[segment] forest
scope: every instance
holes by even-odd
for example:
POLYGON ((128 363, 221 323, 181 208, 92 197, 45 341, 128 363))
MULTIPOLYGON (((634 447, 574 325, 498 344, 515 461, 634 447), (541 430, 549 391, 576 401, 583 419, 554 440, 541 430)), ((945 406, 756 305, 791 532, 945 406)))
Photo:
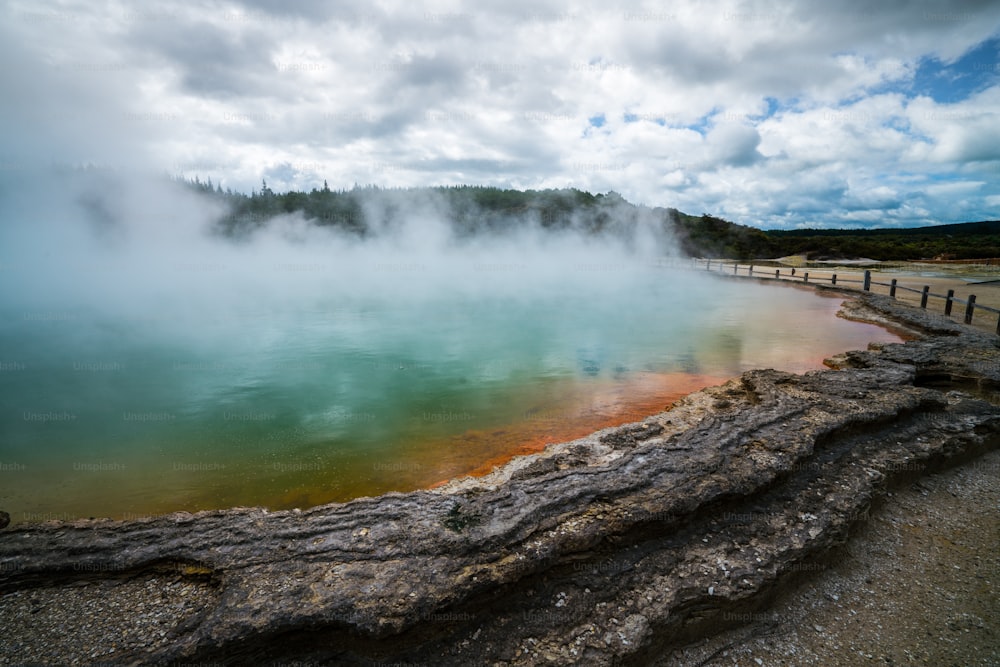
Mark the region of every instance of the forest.
POLYGON ((866 258, 881 261, 910 261, 924 259, 971 259, 1000 257, 1000 221, 986 221, 907 228, 763 230, 706 214, 694 216, 672 208, 652 208, 629 203, 617 193, 594 194, 576 189, 521 190, 469 185, 422 188, 382 188, 375 186, 356 186, 349 190, 331 190, 325 181, 322 188, 276 193, 264 182, 248 195, 197 179, 182 182, 205 195, 223 200, 228 212, 218 223, 218 232, 237 238, 251 233, 279 215, 297 213, 318 226, 329 226, 362 237, 385 225, 408 203, 420 198, 440 202, 440 214, 448 219, 458 237, 534 224, 549 229, 576 228, 592 234, 607 230, 622 220, 644 220, 664 227, 675 239, 681 251, 688 256, 734 259, 744 261, 770 259, 792 255, 804 255, 810 259, 849 259, 866 258))

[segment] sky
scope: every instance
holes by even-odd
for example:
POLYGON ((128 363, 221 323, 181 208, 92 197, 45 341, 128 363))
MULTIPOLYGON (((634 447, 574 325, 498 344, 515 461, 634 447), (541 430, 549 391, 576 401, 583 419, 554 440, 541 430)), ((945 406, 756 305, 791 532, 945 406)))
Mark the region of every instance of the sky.
POLYGON ((901 227, 1000 218, 1000 2, 701 2, 576 4, 543 0, 489 0, 472 4, 391 1, 249 0, 230 2, 5 0, 0 9, 0 174, 48 165, 96 164, 126 171, 200 177, 247 193, 265 181, 275 191, 374 184, 389 187, 474 184, 527 189, 574 187, 596 193, 615 191, 634 203, 708 214, 767 229, 822 227, 901 227))

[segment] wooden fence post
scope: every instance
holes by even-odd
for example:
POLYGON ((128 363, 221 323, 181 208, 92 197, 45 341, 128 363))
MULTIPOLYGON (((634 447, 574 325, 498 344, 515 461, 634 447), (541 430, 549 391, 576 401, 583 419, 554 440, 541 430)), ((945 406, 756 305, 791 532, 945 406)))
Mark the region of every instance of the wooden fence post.
POLYGON ((896 297, 897 279, 893 278, 890 283, 890 297, 894 298, 896 297))
POLYGON ((711 260, 709 259, 706 264, 706 270, 711 270, 711 260))
POLYGON ((753 265, 750 265, 748 271, 748 275, 752 276, 753 272, 753 265))
POLYGON ((805 271, 804 276, 804 282, 808 282, 809 277, 809 273, 805 271))
POLYGON ((866 269, 864 273, 864 277, 863 290, 866 291, 870 291, 871 283, 871 271, 866 269))
POLYGON ((776 269, 775 272, 775 279, 780 279, 780 269, 776 269))
POLYGON ((733 270, 733 274, 736 275, 738 271, 738 264, 735 264, 734 262, 733 270))
POLYGON ((968 298, 964 321, 966 325, 967 324, 971 324, 975 308, 976 296, 971 294, 968 298))
POLYGON ((953 303, 954 291, 953 289, 949 289, 946 296, 945 311, 944 311, 946 316, 950 316, 952 312, 953 303))
POLYGON ((832 274, 831 284, 836 286, 837 274, 834 274, 836 273, 832 274))
POLYGON ((926 309, 929 291, 929 286, 925 285, 922 290, 920 307, 926 309))

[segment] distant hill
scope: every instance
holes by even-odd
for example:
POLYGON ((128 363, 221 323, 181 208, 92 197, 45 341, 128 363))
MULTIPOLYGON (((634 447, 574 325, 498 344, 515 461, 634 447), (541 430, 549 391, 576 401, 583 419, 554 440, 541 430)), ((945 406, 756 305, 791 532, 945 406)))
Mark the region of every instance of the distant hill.
POLYGON ((894 235, 909 236, 919 235, 934 236, 964 236, 995 235, 1000 234, 1000 221, 982 221, 907 228, 881 228, 864 230, 854 229, 814 229, 774 230, 765 232, 769 235, 779 237, 849 236, 853 235, 876 236, 890 236, 894 235))
POLYGON ((869 257, 886 261, 900 261, 924 259, 968 259, 1000 257, 1000 220, 975 222, 897 229, 847 230, 778 230, 766 232, 769 237, 777 241, 781 248, 782 255, 804 254, 813 259, 869 257))
POLYGON ((673 211, 677 237, 683 251, 692 256, 748 260, 758 260, 794 255, 804 255, 810 259, 845 259, 870 258, 885 261, 908 261, 924 259, 976 259, 1000 257, 1000 221, 985 221, 910 228, 882 229, 813 229, 765 231, 706 215, 696 217, 673 211))
POLYGON ((760 229, 727 221, 710 215, 692 216, 673 209, 666 209, 675 238, 682 251, 689 256, 725 258, 746 260, 750 259, 779 257, 785 254, 780 251, 781 243, 760 229))
POLYGON ((265 183, 249 195, 230 191, 197 180, 184 183, 205 194, 225 201, 229 212, 219 223, 219 232, 236 237, 252 232, 280 214, 298 213, 318 226, 334 227, 362 237, 389 226, 394 215, 413 204, 433 197, 459 236, 498 232, 530 225, 552 230, 571 229, 600 235, 649 223, 673 239, 685 255, 748 260, 804 255, 811 259, 850 259, 864 257, 887 261, 899 261, 936 258, 965 259, 1000 257, 1000 220, 900 229, 809 229, 765 231, 706 214, 696 217, 672 208, 652 208, 630 204, 617 193, 595 194, 574 189, 518 190, 479 186, 388 189, 369 186, 345 190, 317 189, 306 192, 274 193, 265 183))

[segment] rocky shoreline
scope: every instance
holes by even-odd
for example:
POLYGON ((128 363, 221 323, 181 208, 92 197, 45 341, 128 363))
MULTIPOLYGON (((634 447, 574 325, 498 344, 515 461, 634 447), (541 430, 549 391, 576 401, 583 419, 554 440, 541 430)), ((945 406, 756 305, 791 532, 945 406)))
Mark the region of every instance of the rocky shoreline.
POLYGON ((250 663, 376 664, 644 664, 692 642, 731 628, 791 585, 811 576, 892 483, 919 478, 1000 446, 1000 352, 996 337, 875 295, 864 295, 844 305, 850 317, 890 323, 917 336, 913 341, 839 355, 830 369, 797 375, 763 369, 689 396, 667 412, 517 459, 489 476, 455 481, 441 488, 285 512, 245 509, 172 515, 130 522, 90 521, 22 527, 0 531, 0 664, 250 663))

